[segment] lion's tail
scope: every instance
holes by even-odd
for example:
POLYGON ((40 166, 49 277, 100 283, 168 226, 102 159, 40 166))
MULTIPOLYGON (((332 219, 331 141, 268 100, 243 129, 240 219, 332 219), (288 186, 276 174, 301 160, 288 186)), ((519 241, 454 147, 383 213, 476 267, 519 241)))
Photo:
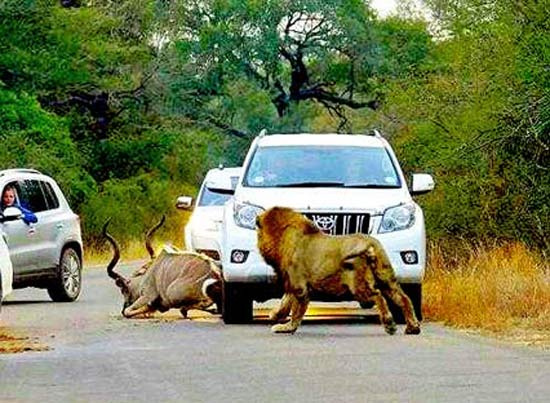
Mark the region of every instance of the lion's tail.
POLYGON ((351 251, 343 260, 346 263, 353 267, 353 261, 358 258, 365 262, 368 267, 370 267, 377 283, 378 284, 384 284, 394 279, 395 275, 389 259, 380 243, 374 239, 370 239, 368 243, 361 245, 361 247, 351 251), (371 264, 377 261, 377 264, 371 264))

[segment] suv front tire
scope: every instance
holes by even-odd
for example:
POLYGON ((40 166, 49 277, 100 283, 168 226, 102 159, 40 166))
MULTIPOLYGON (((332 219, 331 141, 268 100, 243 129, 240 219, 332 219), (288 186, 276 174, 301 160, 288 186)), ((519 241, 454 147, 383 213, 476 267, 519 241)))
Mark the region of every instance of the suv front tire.
POLYGON ((252 322, 253 318, 253 302, 251 297, 246 288, 246 284, 233 283, 224 281, 223 284, 223 290, 222 317, 225 324, 243 324, 252 322))

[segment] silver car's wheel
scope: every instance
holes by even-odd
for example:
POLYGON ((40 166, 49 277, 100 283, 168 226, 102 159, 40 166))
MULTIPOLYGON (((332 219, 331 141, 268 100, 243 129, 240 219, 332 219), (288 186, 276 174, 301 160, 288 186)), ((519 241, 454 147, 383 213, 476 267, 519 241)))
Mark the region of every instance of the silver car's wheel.
POLYGON ((77 252, 71 248, 66 248, 63 252, 61 257, 56 280, 54 282, 48 289, 48 292, 53 301, 60 302, 70 302, 76 300, 81 292, 82 280, 81 272, 82 270, 82 265, 81 260, 77 252))

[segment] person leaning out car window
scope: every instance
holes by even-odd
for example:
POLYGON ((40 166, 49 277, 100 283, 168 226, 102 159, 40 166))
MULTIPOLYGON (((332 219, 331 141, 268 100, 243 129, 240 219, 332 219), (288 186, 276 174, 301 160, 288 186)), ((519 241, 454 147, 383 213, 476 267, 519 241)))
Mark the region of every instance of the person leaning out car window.
POLYGON ((23 220, 26 224, 35 223, 37 222, 37 217, 32 211, 18 203, 16 199, 16 192, 15 188, 11 185, 7 185, 4 189, 2 194, 1 207, 2 212, 6 207, 15 207, 22 211, 23 216, 23 220))

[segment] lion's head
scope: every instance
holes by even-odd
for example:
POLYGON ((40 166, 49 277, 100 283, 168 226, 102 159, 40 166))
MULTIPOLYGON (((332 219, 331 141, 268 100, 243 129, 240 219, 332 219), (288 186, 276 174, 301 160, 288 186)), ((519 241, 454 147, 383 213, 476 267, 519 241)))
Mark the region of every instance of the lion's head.
POLYGON ((258 248, 266 262, 279 272, 281 260, 288 246, 289 241, 285 242, 284 237, 289 234, 289 230, 293 230, 303 234, 312 234, 321 232, 314 223, 301 214, 289 208, 281 207, 272 207, 261 214, 256 218, 258 248))

